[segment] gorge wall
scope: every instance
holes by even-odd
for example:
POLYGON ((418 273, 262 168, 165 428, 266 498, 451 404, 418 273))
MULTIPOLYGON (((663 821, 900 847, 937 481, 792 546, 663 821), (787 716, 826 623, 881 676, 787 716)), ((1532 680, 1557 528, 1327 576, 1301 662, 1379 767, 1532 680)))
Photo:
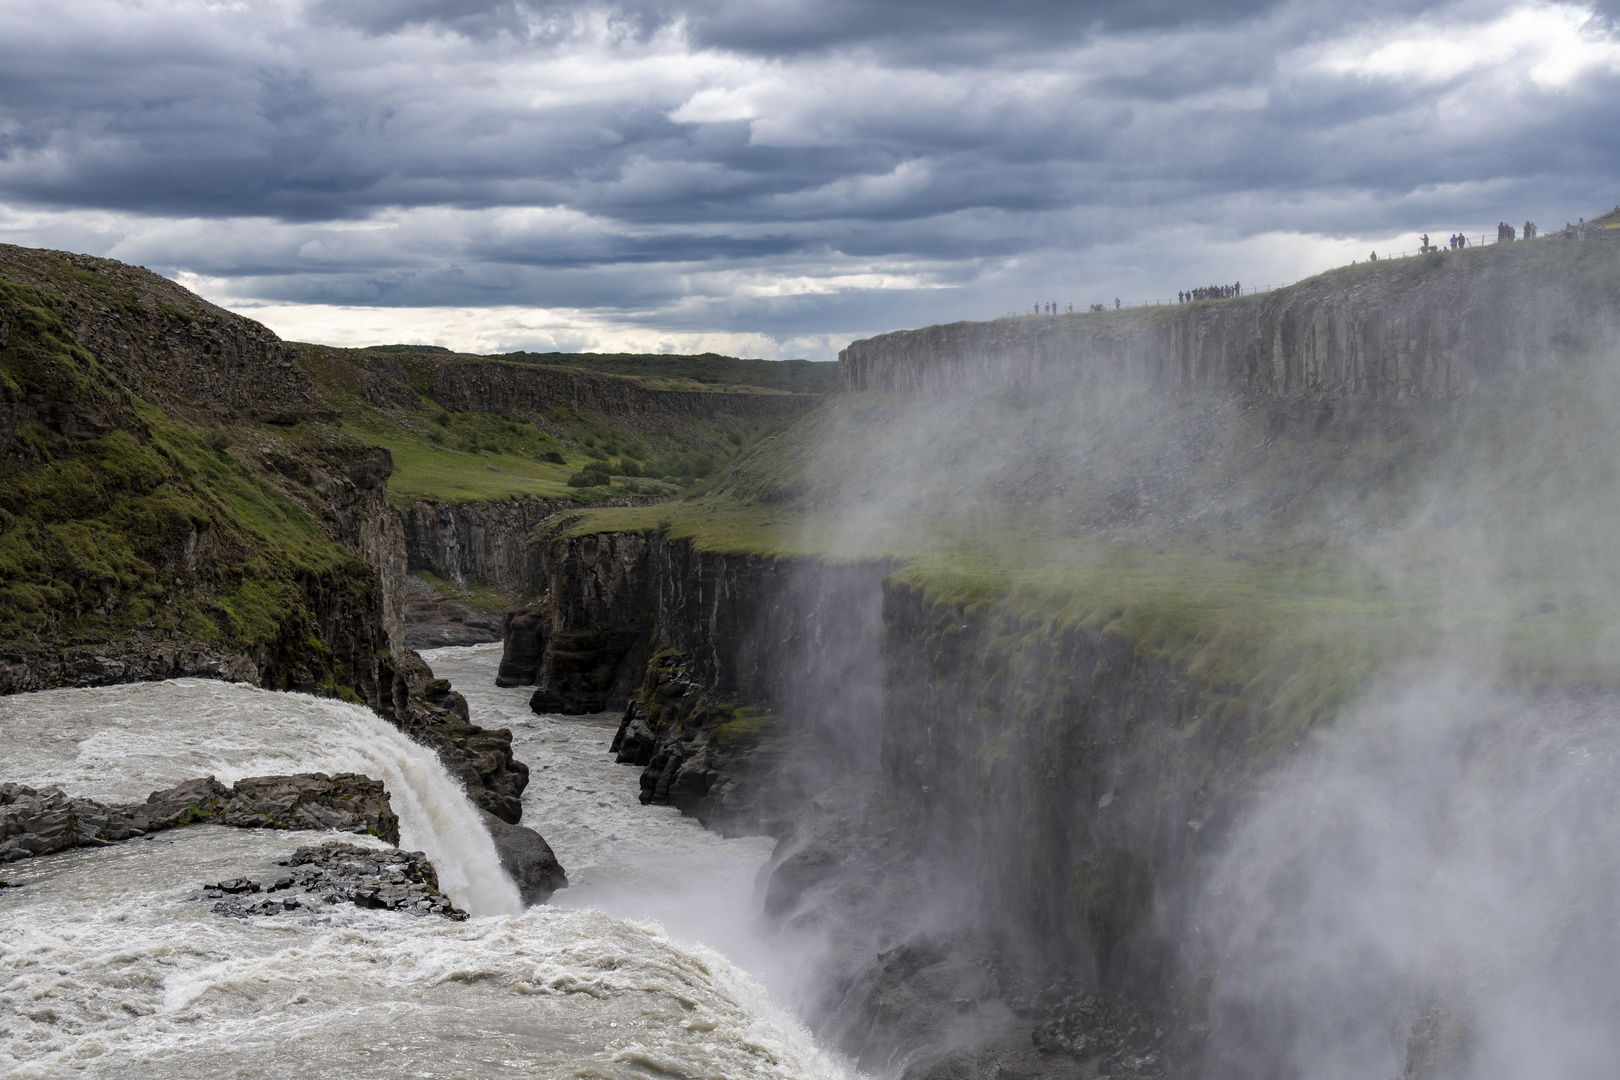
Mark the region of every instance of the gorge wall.
POLYGON ((1273 292, 1234 299, 1110 312, 1005 318, 991 322, 965 322, 892 333, 853 342, 839 354, 844 389, 931 393, 1090 381, 1101 383, 1148 382, 1170 389, 1217 389, 1251 394, 1352 396, 1385 400, 1458 395, 1496 377, 1547 368, 1578 352, 1620 344, 1620 245, 1550 239, 1342 268, 1273 292))
POLYGON ((846 564, 698 551, 690 543, 634 533, 601 533, 559 538, 545 545, 541 594, 508 614, 500 679, 502 685, 538 685, 532 703, 536 711, 572 713, 624 710, 624 722, 614 748, 624 763, 643 766, 644 801, 669 802, 728 829, 777 831, 790 808, 835 776, 876 760, 879 677, 875 663, 882 576, 893 564, 879 561, 846 564), (789 741, 802 750, 788 768, 780 768, 789 741))
POLYGON ((37 611, 33 624, 5 634, 4 690, 192 674, 232 675, 269 686, 313 690, 346 686, 375 708, 389 708, 404 624, 398 586, 405 548, 387 505, 388 453, 340 436, 336 416, 266 328, 213 306, 145 270, 90 257, 0 247, 0 274, 5 274, 5 378, 0 381, 0 435, 5 436, 6 538, 33 551, 12 553, 13 614, 37 611), (325 550, 302 559, 266 549, 244 518, 244 499, 281 499, 276 525, 325 550), (278 588, 284 607, 261 622, 251 595, 278 588))

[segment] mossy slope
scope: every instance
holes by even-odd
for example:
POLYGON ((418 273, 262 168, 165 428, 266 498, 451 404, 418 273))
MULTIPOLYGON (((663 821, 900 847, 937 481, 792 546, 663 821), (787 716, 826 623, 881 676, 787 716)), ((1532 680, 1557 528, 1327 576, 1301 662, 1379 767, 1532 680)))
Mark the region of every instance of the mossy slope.
POLYGON ((320 388, 326 400, 342 411, 347 429, 392 452, 396 466, 389 488, 397 500, 424 499, 447 502, 525 497, 593 502, 615 497, 672 495, 725 465, 741 448, 779 425, 781 417, 812 400, 724 382, 701 358, 669 358, 653 365, 650 358, 618 357, 575 370, 548 357, 540 364, 525 354, 512 361, 438 353, 381 352, 296 345, 296 360, 320 388), (573 399, 553 386, 523 387, 522 377, 534 366, 571 373, 592 391, 573 399), (507 380, 517 381, 493 408, 477 391, 507 380), (681 411, 667 406, 698 395, 699 407, 681 411), (645 377, 622 372, 651 367, 645 377))
POLYGON ((112 369, 80 340, 91 319, 149 338, 195 323, 196 313, 179 306, 196 300, 154 278, 144 296, 88 261, 8 248, 0 269, 0 407, 5 442, 0 467, 0 639, 14 668, 76 650, 160 649, 168 641, 251 658, 266 686, 294 686, 350 696, 379 696, 379 664, 387 660, 376 573, 317 519, 333 505, 316 487, 347 483, 343 467, 360 463, 385 477, 387 461, 323 423, 300 429, 255 422, 227 404, 209 416, 207 402, 169 411, 156 405, 174 393, 160 364, 147 366, 133 349, 112 369), (131 383, 143 383, 149 394, 132 393, 131 383))

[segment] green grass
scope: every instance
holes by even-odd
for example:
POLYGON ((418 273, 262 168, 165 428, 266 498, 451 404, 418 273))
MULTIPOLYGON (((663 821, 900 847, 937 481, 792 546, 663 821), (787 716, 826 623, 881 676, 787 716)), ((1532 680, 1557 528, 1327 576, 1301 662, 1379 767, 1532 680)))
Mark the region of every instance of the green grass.
POLYGON ((635 419, 573 410, 560 401, 540 403, 532 414, 520 415, 449 410, 431 397, 436 364, 467 362, 434 354, 382 354, 401 366, 403 381, 383 381, 388 400, 378 401, 376 375, 366 375, 367 350, 342 350, 313 346, 294 346, 297 359, 332 404, 343 412, 345 429, 369 443, 389 448, 395 462, 389 493, 399 502, 421 499, 449 502, 482 501, 521 497, 589 503, 630 496, 666 496, 680 492, 706 472, 724 465, 771 425, 738 417, 688 418, 649 428, 636 426, 635 419), (607 463, 614 478, 610 486, 570 487, 567 480, 593 462, 607 463))
POLYGON ((781 361, 729 357, 710 353, 694 355, 660 354, 550 353, 514 352, 497 358, 524 363, 572 367, 612 374, 641 377, 654 386, 689 389, 713 388, 718 389, 749 388, 798 393, 823 394, 835 390, 838 378, 836 362, 813 362, 801 359, 781 361))
MULTIPOLYGON (((267 476, 257 455, 239 443, 245 435, 266 446, 288 437, 274 429, 243 429, 234 437, 190 427, 126 391, 66 329, 51 298, 0 274, 0 302, 13 329, 0 356, 0 385, 8 397, 52 401, 54 414, 78 418, 62 429, 33 418, 23 419, 0 477, 0 639, 63 645, 98 642, 139 629, 242 649, 270 646, 276 659, 321 671, 326 647, 307 630, 314 620, 305 607, 309 590, 347 594, 349 604, 363 607, 374 584, 368 565, 331 540, 290 493, 267 476), (88 423, 105 425, 106 433, 96 436, 77 429, 88 423)), ((74 280, 101 278, 67 267, 74 280)))

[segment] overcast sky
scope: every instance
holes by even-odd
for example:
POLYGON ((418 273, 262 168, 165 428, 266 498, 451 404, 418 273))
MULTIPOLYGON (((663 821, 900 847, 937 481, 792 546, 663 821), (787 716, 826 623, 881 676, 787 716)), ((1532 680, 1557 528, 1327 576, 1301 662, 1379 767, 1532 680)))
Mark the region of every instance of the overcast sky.
POLYGON ((1070 303, 1153 300, 1208 282, 1279 283, 1417 240, 1532 220, 1548 229, 1620 204, 1620 0, 1573 4, 1224 0, 926 0, 639 0, 613 5, 515 0, 9 0, 0 7, 0 241, 101 254, 152 268, 295 339, 355 344, 407 341, 480 351, 518 349, 701 351, 830 360, 849 339, 891 329, 1070 303))

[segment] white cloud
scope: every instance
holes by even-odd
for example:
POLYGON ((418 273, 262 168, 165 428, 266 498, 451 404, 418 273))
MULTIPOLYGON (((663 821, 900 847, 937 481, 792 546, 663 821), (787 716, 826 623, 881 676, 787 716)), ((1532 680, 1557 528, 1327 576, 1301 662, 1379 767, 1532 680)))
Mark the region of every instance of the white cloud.
POLYGON ((1563 88, 1590 71, 1620 72, 1620 46, 1590 8, 1567 4, 1545 4, 1516 8, 1486 23, 1424 19, 1409 25, 1380 28, 1313 48, 1312 67, 1334 74, 1441 84, 1473 71, 1489 71, 1499 77, 1527 79, 1543 89, 1563 88))

